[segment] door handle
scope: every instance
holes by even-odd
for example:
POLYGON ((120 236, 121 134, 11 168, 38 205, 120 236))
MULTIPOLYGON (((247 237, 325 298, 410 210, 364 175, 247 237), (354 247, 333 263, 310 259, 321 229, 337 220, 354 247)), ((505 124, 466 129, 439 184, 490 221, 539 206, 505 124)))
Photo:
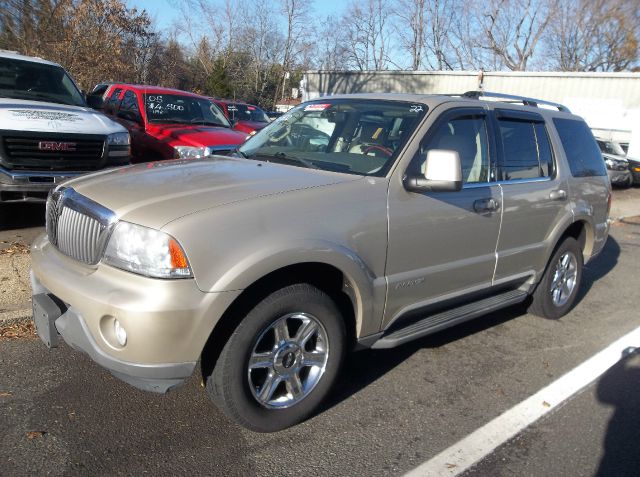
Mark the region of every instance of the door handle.
POLYGON ((568 197, 566 191, 561 189, 557 189, 550 192, 549 197, 552 200, 564 200, 568 197))
POLYGON ((496 199, 492 198, 485 199, 479 199, 473 202, 474 212, 480 213, 493 212, 499 210, 501 204, 496 199))

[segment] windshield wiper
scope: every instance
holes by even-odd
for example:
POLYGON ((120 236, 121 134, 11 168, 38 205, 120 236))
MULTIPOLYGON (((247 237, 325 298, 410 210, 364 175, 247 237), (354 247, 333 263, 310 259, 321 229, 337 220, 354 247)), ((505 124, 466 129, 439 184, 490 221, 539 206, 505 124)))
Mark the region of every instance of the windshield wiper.
POLYGON ((234 154, 235 154, 243 158, 249 158, 246 154, 239 150, 241 149, 238 148, 236 148, 231 151, 233 155, 234 154))
POLYGON ((269 158, 275 158, 276 160, 280 160, 285 162, 289 161, 290 162, 296 162, 308 168, 315 169, 319 169, 321 168, 314 164, 310 161, 306 159, 299 157, 287 155, 286 153, 282 152, 278 152, 271 155, 272 154, 259 153, 255 155, 257 156, 269 158))

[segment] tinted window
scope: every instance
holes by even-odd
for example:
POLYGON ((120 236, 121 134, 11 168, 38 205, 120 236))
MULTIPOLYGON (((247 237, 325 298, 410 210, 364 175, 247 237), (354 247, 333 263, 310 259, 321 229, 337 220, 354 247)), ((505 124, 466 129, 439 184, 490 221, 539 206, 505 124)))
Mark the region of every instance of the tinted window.
POLYGON ((499 122, 499 131, 503 152, 500 162, 502 180, 530 179, 542 177, 549 177, 553 171, 550 144, 543 123, 520 120, 501 118, 499 122))
POLYGON ((85 106, 84 98, 64 69, 58 66, 8 58, 0 58, 0 97, 37 101, 42 101, 81 106, 85 106))
POLYGON ((574 177, 596 176, 605 176, 607 173, 603 158, 596 142, 591 132, 585 122, 577 120, 554 118, 553 121, 560 137, 570 168, 571 172, 574 177))
POLYGON ((123 98, 120 106, 119 111, 128 111, 139 115, 139 111, 138 100, 137 96, 134 92, 130 91, 126 91, 123 98))
POLYGON ((244 104, 229 104, 227 107, 229 114, 230 119, 235 120, 251 121, 260 122, 269 122, 269 119, 264 112, 259 108, 255 106, 244 104))
POLYGON ((122 90, 122 88, 117 88, 112 91, 109 97, 106 101, 104 105, 104 112, 111 114, 115 114, 115 110, 117 106, 119 101, 119 97, 122 90))
POLYGON ((416 168, 416 172, 424 174, 426 167, 426 159, 429 150, 434 149, 454 150, 458 152, 461 161, 463 182, 468 183, 487 182, 489 175, 489 159, 486 123, 484 115, 466 115, 453 118, 437 126, 434 132, 428 136, 426 141, 422 145, 412 167, 416 168))

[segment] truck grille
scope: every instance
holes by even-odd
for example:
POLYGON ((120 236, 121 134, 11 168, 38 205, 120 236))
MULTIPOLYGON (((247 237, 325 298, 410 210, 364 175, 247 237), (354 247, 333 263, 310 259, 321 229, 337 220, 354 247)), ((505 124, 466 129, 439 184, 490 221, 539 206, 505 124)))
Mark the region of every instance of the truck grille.
POLYGON ((92 265, 96 264, 100 261, 113 226, 117 220, 114 213, 93 201, 79 194, 70 188, 60 188, 52 193, 47 201, 46 214, 46 228, 49 241, 62 253, 81 262, 92 265))
POLYGON ((105 144, 104 138, 84 139, 80 137, 67 135, 49 135, 45 136, 3 136, 2 141, 2 147, 4 151, 5 160, 11 168, 17 169, 44 170, 93 170, 101 167, 105 144))

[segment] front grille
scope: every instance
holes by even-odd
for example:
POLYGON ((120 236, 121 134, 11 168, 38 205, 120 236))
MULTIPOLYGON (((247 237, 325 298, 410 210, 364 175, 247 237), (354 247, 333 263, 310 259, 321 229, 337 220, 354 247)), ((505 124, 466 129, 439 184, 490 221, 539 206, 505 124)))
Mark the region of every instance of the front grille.
POLYGON ((47 201, 46 222, 46 228, 49 241, 62 253, 84 263, 94 265, 100 261, 113 226, 116 221, 116 216, 112 211, 81 195, 70 188, 60 188, 52 193, 47 201))
POLYGON ((86 139, 77 136, 67 135, 30 135, 28 136, 3 136, 2 141, 2 148, 4 152, 5 161, 14 169, 47 170, 93 170, 101 167, 105 144, 104 138, 86 139))
POLYGON ((78 212, 68 207, 64 207, 59 217, 57 227, 57 247, 62 253, 85 263, 91 263, 95 260, 97 245, 102 228, 99 222, 91 217, 78 212))

